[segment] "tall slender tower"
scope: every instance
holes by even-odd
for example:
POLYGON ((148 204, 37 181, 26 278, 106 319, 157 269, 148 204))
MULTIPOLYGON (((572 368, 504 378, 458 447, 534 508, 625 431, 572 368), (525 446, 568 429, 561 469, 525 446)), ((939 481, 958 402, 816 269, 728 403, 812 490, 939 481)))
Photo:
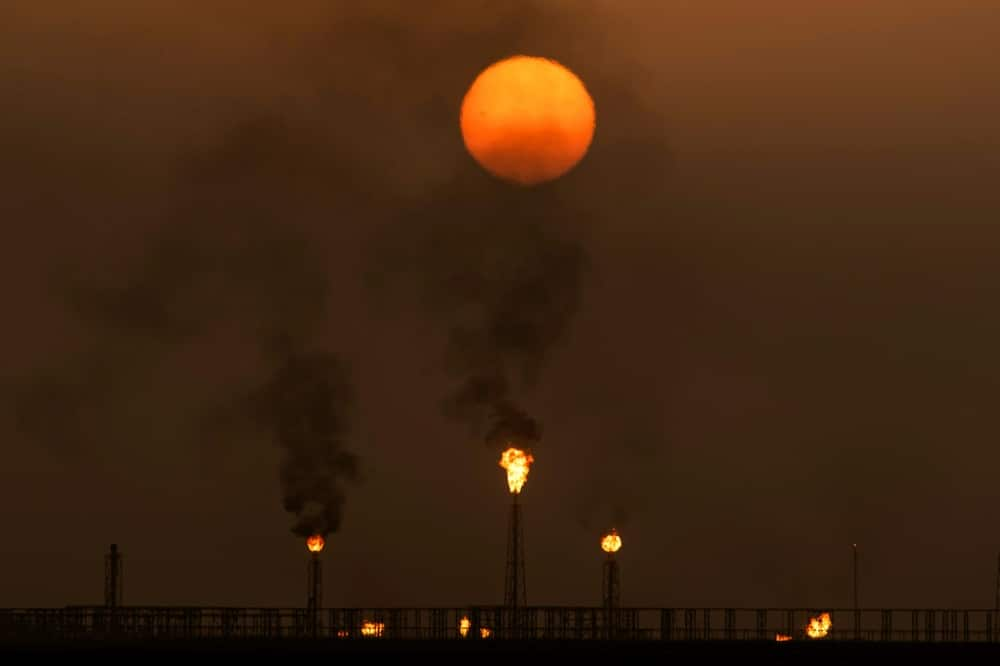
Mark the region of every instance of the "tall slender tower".
POLYGON ((1000 612, 1000 553, 998 553, 997 562, 997 572, 995 588, 995 599, 994 608, 995 612, 1000 612))
POLYGON ((521 523, 521 508, 518 502, 519 493, 514 493, 510 511, 507 550, 507 558, 505 574, 504 601, 505 606, 516 613, 517 609, 526 605, 526 590, 523 529, 521 523))
POLYGON ((1000 640, 1000 553, 998 553, 997 560, 997 568, 995 590, 995 598, 993 618, 994 630, 996 633, 994 640, 1000 640))
POLYGON ((602 601, 604 613, 605 639, 612 639, 616 637, 618 632, 618 610, 621 604, 621 586, 619 565, 614 554, 622 547, 622 541, 616 530, 612 529, 609 533, 603 536, 601 542, 601 548, 607 555, 602 568, 602 601))
POLYGON ((320 558, 320 554, 324 547, 325 541, 321 535, 313 535, 308 538, 306 543, 311 555, 307 567, 307 619, 309 632, 315 637, 321 632, 322 586, 322 562, 320 558))
POLYGON ((123 593, 122 574, 123 568, 121 555, 116 544, 111 544, 109 553, 105 555, 105 577, 104 594, 105 606, 109 608, 118 608, 122 603, 123 593))
POLYGON ((858 547, 856 542, 852 546, 852 566, 853 588, 852 600, 854 619, 854 639, 859 641, 861 629, 861 612, 859 607, 858 584, 858 547))
POLYGON ((858 585, 858 550, 857 545, 855 542, 852 546, 852 565, 853 587, 852 604, 855 611, 859 610, 858 585))
POLYGON ((511 636, 518 636, 521 624, 519 609, 526 606, 526 588, 524 558, 524 541, 521 510, 518 497, 526 481, 530 466, 534 459, 530 453, 511 447, 502 453, 499 465, 507 471, 508 486, 512 499, 508 536, 504 591, 504 605, 508 613, 511 636))

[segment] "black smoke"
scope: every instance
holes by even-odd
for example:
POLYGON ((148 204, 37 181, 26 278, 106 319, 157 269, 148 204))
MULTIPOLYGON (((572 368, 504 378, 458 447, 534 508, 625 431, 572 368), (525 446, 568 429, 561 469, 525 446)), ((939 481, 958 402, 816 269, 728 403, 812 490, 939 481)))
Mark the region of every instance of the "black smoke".
POLYGON ((271 430, 283 453, 280 471, 283 508, 295 516, 292 532, 304 537, 316 534, 324 535, 338 530, 341 525, 345 483, 358 479, 358 458, 345 448, 350 434, 355 397, 350 375, 346 366, 331 354, 323 352, 301 353, 287 353, 285 360, 262 391, 257 413, 271 430))
POLYGON ((330 265, 309 222, 316 217, 299 203, 330 188, 321 178, 337 171, 329 165, 338 151, 320 143, 307 128, 287 122, 279 114, 253 113, 224 129, 218 137, 183 152, 170 164, 170 204, 151 221, 138 243, 106 251, 114 260, 105 271, 62 270, 55 287, 81 331, 79 349, 51 370, 31 373, 7 391, 18 433, 55 450, 91 450, 102 443, 138 441, 152 422, 168 438, 207 456, 249 440, 268 439, 285 451, 279 474, 283 506, 296 515, 296 534, 336 531, 343 503, 343 480, 356 477, 357 458, 343 450, 355 400, 349 373, 336 357, 314 341, 329 339, 330 265), (154 399, 170 391, 169 399, 154 399))
POLYGON ((501 447, 511 443, 529 448, 543 437, 542 423, 525 407, 523 398, 536 387, 553 351, 566 340, 581 303, 584 279, 591 261, 582 243, 565 229, 580 218, 578 211, 558 197, 558 189, 548 185, 529 190, 494 181, 483 173, 452 182, 407 213, 407 222, 421 235, 406 246, 418 248, 408 259, 416 259, 415 274, 422 290, 422 301, 447 327, 444 368, 456 384, 442 402, 444 415, 468 428, 489 446, 501 447))

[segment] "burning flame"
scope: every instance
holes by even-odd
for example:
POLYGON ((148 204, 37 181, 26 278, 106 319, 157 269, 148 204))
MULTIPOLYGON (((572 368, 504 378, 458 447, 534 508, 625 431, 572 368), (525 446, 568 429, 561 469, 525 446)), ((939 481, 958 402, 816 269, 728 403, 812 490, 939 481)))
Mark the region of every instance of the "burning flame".
POLYGON ((349 632, 346 630, 340 629, 342 630, 338 630, 336 634, 338 638, 345 638, 349 636, 349 632))
MULTIPOLYGON (((459 626, 459 633, 463 638, 467 636, 471 626, 471 622, 468 616, 464 616, 460 619, 459 626)), ((480 627, 480 636, 485 639, 491 636, 492 632, 488 627, 480 627)))
POLYGON ((814 639, 826 637, 832 625, 831 619, 829 613, 824 612, 818 617, 811 618, 808 626, 806 630, 808 636, 814 639))
POLYGON ((528 453, 516 448, 511 447, 504 451, 499 462, 500 466, 507 470, 507 477, 509 489, 512 494, 519 494, 524 486, 529 472, 530 464, 534 462, 534 458, 528 453))
POLYGON ((779 633, 775 635, 775 639, 777 642, 781 642, 792 641, 792 636, 779 633))
POLYGON ((325 543, 323 536, 317 534, 307 538, 306 543, 307 547, 310 552, 317 553, 323 550, 325 543))
POLYGON ((622 541, 615 528, 613 529, 601 539, 601 548, 608 553, 615 553, 622 547, 622 541))
POLYGON ((380 622, 365 621, 362 625, 361 630, 362 636, 371 637, 382 637, 384 630, 384 623, 380 622))

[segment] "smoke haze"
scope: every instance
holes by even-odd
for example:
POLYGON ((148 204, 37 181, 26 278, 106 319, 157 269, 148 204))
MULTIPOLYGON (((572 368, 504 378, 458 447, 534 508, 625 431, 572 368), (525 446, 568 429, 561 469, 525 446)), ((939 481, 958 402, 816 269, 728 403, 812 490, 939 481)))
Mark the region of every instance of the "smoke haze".
POLYGON ((541 603, 594 603, 601 533, 621 520, 624 596, 633 605, 832 605, 849 603, 850 543, 862 545, 862 599, 874 606, 975 606, 991 602, 998 539, 988 528, 997 499, 994 403, 1000 370, 997 270, 1000 156, 999 7, 992 1, 877 0, 869 3, 721 2, 297 2, 292 6, 222 1, 45 3, 14 0, 0 23, 0 211, 1 395, 4 456, 0 486, 14 500, 3 505, 7 605, 91 603, 106 544, 119 542, 130 561, 129 603, 301 604, 301 542, 290 537, 281 478, 283 451, 253 405, 257 391, 282 373, 289 353, 351 368, 342 451, 354 453, 360 484, 350 485, 336 454, 316 453, 343 497, 341 530, 324 552, 342 572, 326 597, 331 605, 493 603, 502 571, 507 487, 485 439, 543 436, 524 500, 530 597, 541 603), (598 125, 590 153, 566 178, 526 191, 493 181, 464 151, 456 119, 464 90, 483 67, 514 52, 550 56, 577 72, 594 98, 598 125))

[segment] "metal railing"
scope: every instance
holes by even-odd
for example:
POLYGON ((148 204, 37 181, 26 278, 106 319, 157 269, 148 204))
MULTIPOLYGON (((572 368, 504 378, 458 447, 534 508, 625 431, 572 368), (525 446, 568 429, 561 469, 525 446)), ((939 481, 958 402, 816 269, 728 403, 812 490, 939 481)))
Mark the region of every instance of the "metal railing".
POLYGON ((166 607, 138 607, 70 606, 52 609, 0 609, 0 640, 51 638, 71 640, 96 638, 149 639, 291 639, 310 638, 334 640, 618 640, 641 641, 775 641, 780 635, 794 641, 1000 642, 1000 613, 993 610, 931 609, 875 609, 619 608, 609 612, 599 607, 526 607, 515 610, 494 606, 455 608, 365 608, 321 609, 317 615, 301 608, 166 607), (824 613, 829 613, 831 623, 825 634, 817 638, 808 636, 810 621, 824 613))

